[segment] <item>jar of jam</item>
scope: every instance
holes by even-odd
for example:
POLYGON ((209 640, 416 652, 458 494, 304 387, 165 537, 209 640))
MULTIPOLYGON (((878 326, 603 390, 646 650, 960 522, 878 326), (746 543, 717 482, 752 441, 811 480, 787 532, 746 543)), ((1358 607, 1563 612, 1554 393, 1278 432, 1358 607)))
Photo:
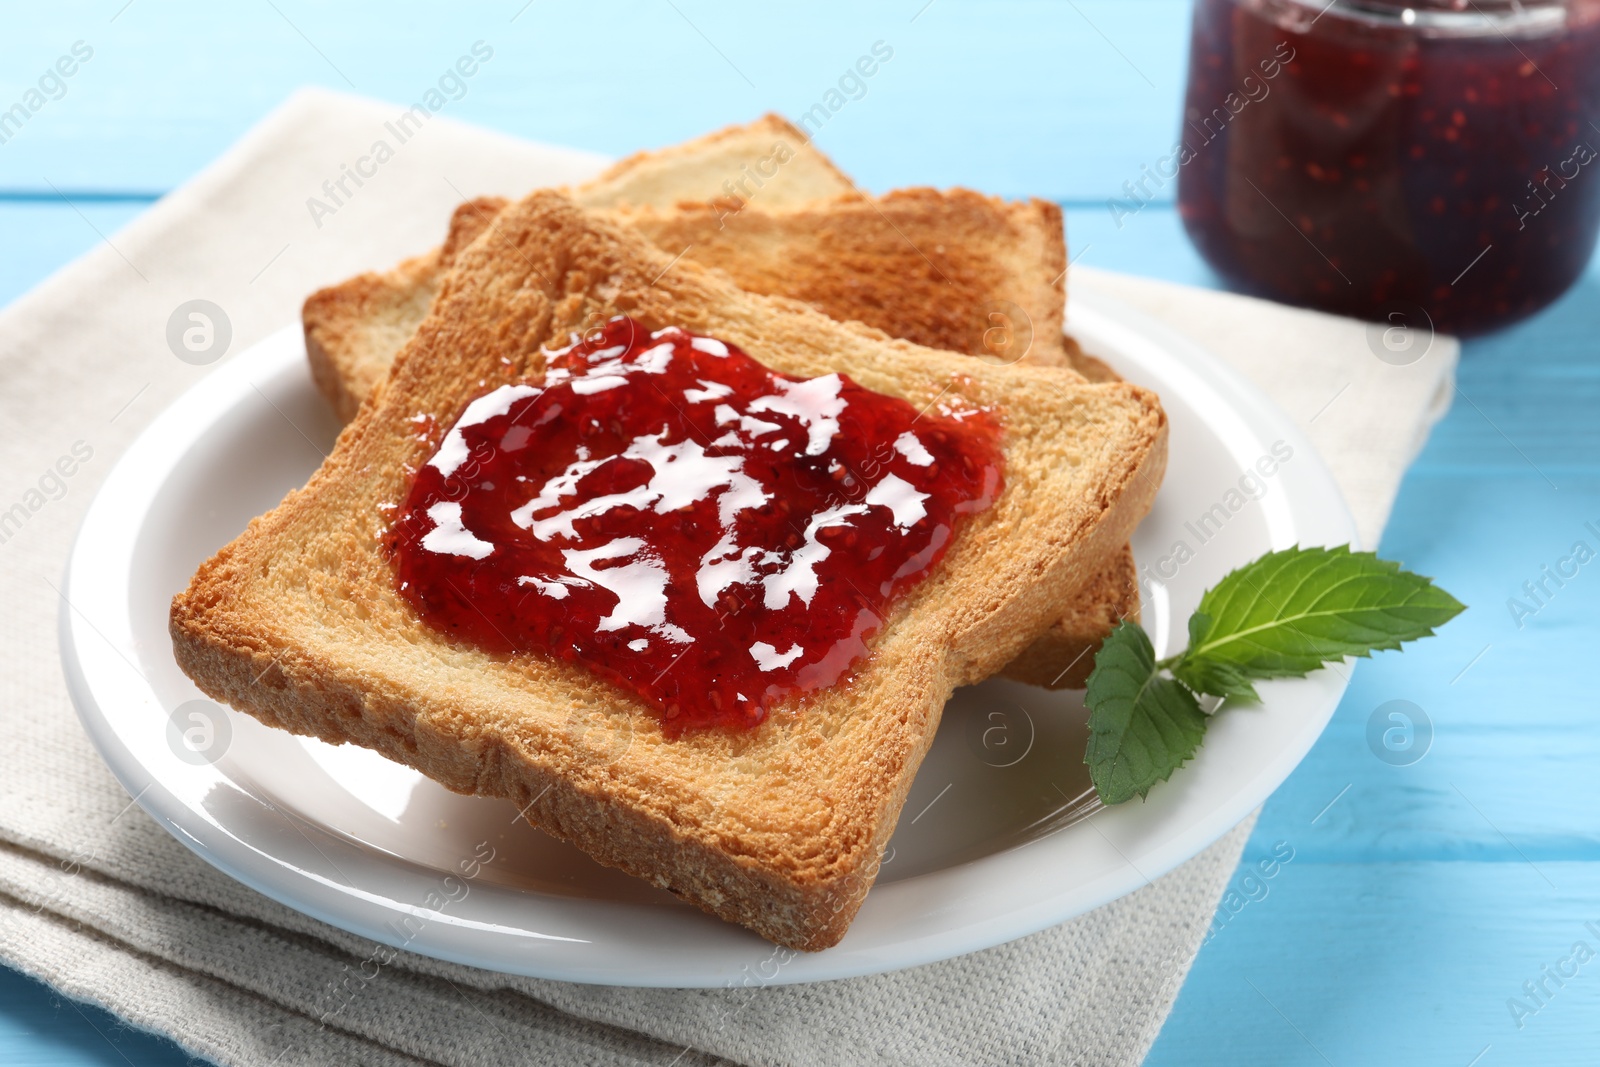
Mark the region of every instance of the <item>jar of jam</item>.
POLYGON ((1600 0, 1196 0, 1185 110, 1179 149, 1179 207, 1186 229, 1206 260, 1233 285, 1270 298, 1378 320, 1419 312, 1437 328, 1467 334, 1493 329, 1531 314, 1560 296, 1580 275, 1594 249, 1600 212, 1600 0))

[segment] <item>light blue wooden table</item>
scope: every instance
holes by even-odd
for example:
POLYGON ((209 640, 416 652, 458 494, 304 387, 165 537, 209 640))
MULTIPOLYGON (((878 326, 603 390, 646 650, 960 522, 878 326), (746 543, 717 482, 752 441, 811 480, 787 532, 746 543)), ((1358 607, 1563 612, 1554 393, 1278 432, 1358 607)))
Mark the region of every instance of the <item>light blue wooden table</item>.
MULTIPOLYGON (((1600 959, 1588 964, 1518 1028, 1506 1002, 1583 940, 1600 949, 1584 922, 1600 920, 1600 706, 1593 684, 1600 643, 1600 572, 1588 567, 1521 629, 1505 603, 1600 518, 1600 276, 1593 269, 1572 294, 1533 322, 1465 348, 1457 403, 1406 480, 1381 551, 1435 577, 1473 608, 1437 639, 1362 666, 1327 734, 1267 806, 1246 853, 1246 863, 1288 842, 1294 859, 1215 933, 1200 955, 1149 1064, 1479 1065, 1600 1063, 1600 959), (1397 697, 1420 704, 1436 727, 1431 752, 1412 767, 1393 767, 1374 757, 1364 737, 1372 710, 1397 697)), ((95 56, 0 152, 0 305, 15 298, 195 172, 295 87, 309 82, 392 100, 411 100, 476 39, 497 51, 453 114, 518 135, 615 154, 678 140, 771 109, 802 113, 876 40, 892 46, 894 58, 821 132, 818 142, 867 187, 965 184, 1000 194, 1054 197, 1068 208, 1070 242, 1083 263, 1203 285, 1217 284, 1186 242, 1169 200, 1115 225, 1104 202, 1173 140, 1186 60, 1186 0, 968 1, 811 4, 787 13, 695 0, 650 0, 634 5, 507 0, 446 11, 441 4, 344 4, 337 12, 304 0, 219 4, 108 0, 10 7, 0 39, 0 107, 8 106, 74 41, 87 41, 95 56)), ((0 968, 0 1062, 11 1064, 178 1064, 182 1052, 0 968)))

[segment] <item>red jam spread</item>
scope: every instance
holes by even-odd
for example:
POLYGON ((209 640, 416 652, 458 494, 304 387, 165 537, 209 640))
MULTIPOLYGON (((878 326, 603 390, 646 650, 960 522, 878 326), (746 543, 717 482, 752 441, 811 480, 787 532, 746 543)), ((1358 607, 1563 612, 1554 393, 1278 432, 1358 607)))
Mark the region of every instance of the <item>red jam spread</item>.
POLYGON ((862 659, 893 604, 940 563, 963 516, 988 508, 1003 486, 998 424, 986 411, 949 404, 924 411, 835 374, 805 380, 772 371, 732 345, 671 327, 651 333, 624 316, 548 355, 544 381, 499 386, 469 403, 414 480, 388 537, 399 590, 432 626, 492 651, 541 653, 581 664, 645 699, 672 737, 696 728, 753 726, 776 702, 838 683, 862 659))
POLYGON ((1423 309, 1438 328, 1471 334, 1532 314, 1565 291, 1588 263, 1600 222, 1600 132, 1590 121, 1600 121, 1600 2, 1551 3, 1546 0, 1197 0, 1188 89, 1180 135, 1179 206, 1187 230, 1208 262, 1235 285, 1272 298, 1390 322, 1401 305, 1423 309))

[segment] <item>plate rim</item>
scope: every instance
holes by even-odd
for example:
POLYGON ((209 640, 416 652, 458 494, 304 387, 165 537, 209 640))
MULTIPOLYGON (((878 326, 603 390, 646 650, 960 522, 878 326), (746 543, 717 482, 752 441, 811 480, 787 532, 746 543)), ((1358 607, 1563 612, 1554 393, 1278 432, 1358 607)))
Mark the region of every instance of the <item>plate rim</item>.
MULTIPOLYGON (((891 971, 947 959, 1026 936, 1118 899, 1201 853, 1260 805, 1302 760, 1333 714, 1348 682, 1328 673, 1273 686, 1317 686, 1317 710, 1288 744, 1237 789, 1230 804, 1214 806, 1185 831, 1134 853, 1116 873, 1001 915, 864 951, 850 951, 849 940, 823 953, 792 955, 766 976, 775 947, 750 935, 750 949, 729 952, 723 965, 682 972, 605 962, 561 965, 548 960, 514 961, 488 954, 474 942, 509 932, 497 925, 420 909, 358 889, 313 883, 309 873, 242 839, 162 782, 118 737, 98 700, 84 660, 84 643, 98 637, 138 675, 134 662, 78 608, 79 592, 110 503, 143 481, 147 498, 156 496, 166 480, 133 471, 189 409, 201 410, 211 395, 233 395, 239 379, 252 382, 252 362, 305 360, 299 328, 291 324, 243 350, 186 390, 144 428, 114 465, 86 512, 69 554, 58 621, 63 668, 71 698, 92 743, 139 806, 192 851, 225 874, 283 904, 343 930, 393 945, 379 919, 421 913, 430 917, 422 935, 397 946, 437 959, 526 976, 593 984, 709 988, 723 986, 760 968, 761 985, 829 980, 891 971)), ((1360 545, 1356 527, 1337 485, 1309 439, 1260 389, 1192 340, 1120 301, 1085 286, 1069 306, 1068 331, 1152 346, 1242 422, 1290 442, 1298 460, 1294 481, 1304 496, 1317 481, 1323 522, 1335 533, 1321 542, 1360 545)), ((896 895, 893 887, 947 876, 956 883, 1009 854, 1002 852, 878 888, 869 898, 896 895)), ((1102 811, 1089 820, 1114 850, 1117 844, 1105 833, 1134 816, 1129 804, 1102 811)), ((210 419, 188 431, 194 445, 228 410, 215 404, 210 419)), ((187 452, 172 456, 164 475, 187 452)), ((137 536, 125 536, 130 556, 137 536)), ((1195 774, 1198 758, 1182 773, 1195 774)))

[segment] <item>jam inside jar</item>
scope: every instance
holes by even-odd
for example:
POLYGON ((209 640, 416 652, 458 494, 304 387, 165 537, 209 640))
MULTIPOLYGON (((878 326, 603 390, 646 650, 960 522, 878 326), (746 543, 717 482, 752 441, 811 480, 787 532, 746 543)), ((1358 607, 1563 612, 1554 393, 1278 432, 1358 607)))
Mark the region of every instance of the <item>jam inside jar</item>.
POLYGON ((1575 281, 1592 255, 1600 216, 1600 0, 1562 2, 1466 0, 1197 0, 1180 154, 1179 209, 1187 231, 1206 260, 1233 285, 1273 299, 1364 317, 1472 334, 1503 326, 1549 305, 1575 281))

